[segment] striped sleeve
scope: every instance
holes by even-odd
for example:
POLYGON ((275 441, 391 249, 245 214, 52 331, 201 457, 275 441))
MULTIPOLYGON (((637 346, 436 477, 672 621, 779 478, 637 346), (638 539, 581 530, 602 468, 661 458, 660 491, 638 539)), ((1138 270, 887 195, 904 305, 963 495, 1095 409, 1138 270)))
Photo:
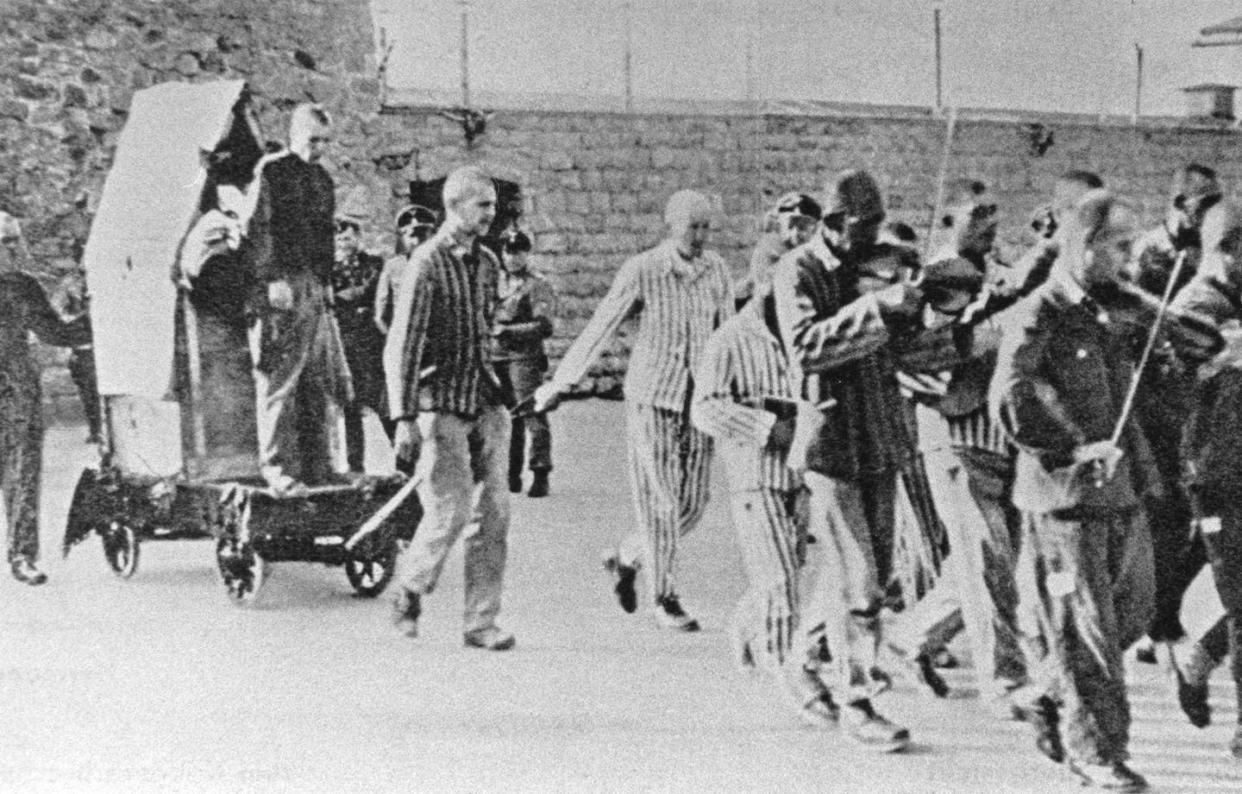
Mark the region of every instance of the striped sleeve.
POLYGON ((411 260, 398 286, 391 325, 384 349, 383 360, 391 419, 411 417, 417 414, 418 373, 431 309, 434 282, 431 276, 432 265, 429 255, 411 260))
POLYGON ((736 304, 734 287, 723 259, 715 255, 721 286, 721 296, 717 311, 717 327, 721 326, 736 313, 736 304))
POLYGON ((781 261, 773 279, 782 333, 797 365, 803 372, 810 373, 830 370, 873 353, 888 341, 888 331, 884 324, 874 295, 864 295, 832 314, 822 317, 817 310, 813 287, 803 275, 801 265, 791 257, 781 261))
POLYGON ((716 333, 709 339, 696 372, 696 386, 691 409, 691 420, 698 429, 718 439, 756 446, 764 446, 777 417, 773 414, 760 408, 746 406, 734 400, 733 393, 736 366, 739 362, 736 352, 729 343, 732 336, 727 328, 716 333))
POLYGON ((551 380, 562 391, 579 382, 599 356, 604 347, 635 305, 639 298, 638 267, 641 260, 634 258, 623 264, 605 297, 601 300, 587 325, 567 350, 551 380))

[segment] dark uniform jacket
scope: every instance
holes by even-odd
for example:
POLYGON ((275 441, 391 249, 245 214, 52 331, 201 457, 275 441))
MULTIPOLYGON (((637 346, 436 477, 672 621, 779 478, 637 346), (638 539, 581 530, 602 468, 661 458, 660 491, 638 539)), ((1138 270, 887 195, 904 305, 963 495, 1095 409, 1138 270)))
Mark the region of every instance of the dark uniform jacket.
POLYGON ((1114 478, 1101 482, 1094 464, 1073 462, 1075 447, 1109 439, 1120 415, 1131 372, 1124 335, 1116 331, 1105 313, 1079 287, 1057 278, 1034 291, 1009 313, 990 391, 990 402, 1019 450, 1012 502, 1018 509, 1066 518, 1123 513, 1136 509, 1143 482, 1154 482, 1149 453, 1137 425, 1130 421, 1120 443, 1125 452, 1114 478))
POLYGON ((534 363, 541 371, 546 371, 548 363, 544 350, 544 342, 553 332, 552 318, 555 300, 551 284, 543 276, 528 270, 523 275, 515 276, 503 272, 499 274, 499 301, 495 312, 496 333, 492 355, 494 361, 526 361, 534 363))
MULTIPOLYGON (((824 421, 807 449, 806 469, 844 480, 894 471, 912 454, 913 444, 907 432, 892 353, 885 346, 890 336, 874 297, 865 293, 905 277, 901 267, 867 268, 838 260, 820 237, 782 256, 773 278, 778 318, 785 345, 803 378, 803 397, 822 407, 824 421)), ((879 245, 869 255, 870 262, 902 262, 909 254, 908 249, 879 245)))

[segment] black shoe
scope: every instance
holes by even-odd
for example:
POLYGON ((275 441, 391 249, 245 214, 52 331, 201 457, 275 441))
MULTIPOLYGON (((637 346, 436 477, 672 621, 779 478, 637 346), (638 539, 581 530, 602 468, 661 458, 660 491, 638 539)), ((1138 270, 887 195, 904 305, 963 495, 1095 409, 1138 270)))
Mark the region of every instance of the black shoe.
POLYGON ((527 495, 532 498, 540 498, 548 496, 550 491, 549 484, 549 476, 547 471, 535 471, 533 481, 527 495))
POLYGON ((521 474, 510 474, 508 478, 508 488, 510 493, 517 494, 522 493, 523 484, 521 474))
POLYGON ((32 561, 26 558, 19 558, 11 562, 11 571, 14 578, 18 581, 33 586, 37 586, 46 583, 48 577, 44 573, 38 570, 32 561))
POLYGON ((662 628, 669 628, 685 632, 696 632, 700 630, 700 626, 697 620, 688 615, 684 610, 675 594, 669 594, 657 599, 655 611, 656 624, 662 628))
POLYGON ((1042 695, 1032 703, 1021 707, 1024 721, 1030 725, 1034 731, 1036 748, 1044 755, 1057 764, 1065 762, 1065 752, 1059 729, 1059 707, 1046 695, 1042 695))
POLYGON ((1211 711, 1208 699, 1209 695, 1209 687, 1207 682, 1199 683, 1191 683, 1180 669, 1175 666, 1174 670, 1176 678, 1178 702, 1183 712, 1189 721, 1194 727, 1203 728, 1209 725, 1211 721, 1211 711))
POLYGON ((392 618, 393 625, 405 636, 413 638, 418 636, 418 623, 421 613, 421 600, 419 594, 400 587, 393 601, 392 618))
POLYGON ((1107 791, 1133 793, 1146 791, 1150 786, 1143 777, 1129 768, 1125 763, 1120 761, 1109 764, 1094 765, 1070 761, 1068 765, 1070 771, 1079 778, 1082 784, 1107 791))
POLYGON ((637 595, 635 586, 637 571, 637 566, 623 564, 617 555, 614 553, 604 558, 604 568, 614 577, 614 592, 622 609, 627 613, 633 613, 637 608, 637 595))

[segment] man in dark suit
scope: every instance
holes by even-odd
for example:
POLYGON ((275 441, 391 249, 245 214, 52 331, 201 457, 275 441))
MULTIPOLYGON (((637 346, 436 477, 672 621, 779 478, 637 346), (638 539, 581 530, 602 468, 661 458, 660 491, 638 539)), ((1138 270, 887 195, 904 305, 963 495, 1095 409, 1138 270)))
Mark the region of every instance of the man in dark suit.
POLYGON ((1013 505, 1023 512, 1026 531, 1017 572, 1020 629, 1046 650, 1030 673, 1046 682, 1044 725, 1061 725, 1064 740, 1040 747, 1055 760, 1063 760, 1087 783, 1118 791, 1142 791, 1147 782, 1127 766, 1130 716, 1122 660, 1122 651, 1144 633, 1153 611, 1154 577, 1151 542, 1138 495, 1152 479, 1150 456, 1137 424, 1129 421, 1121 434, 1116 433, 1131 372, 1124 339, 1105 310, 1090 295, 1095 287, 1112 282, 1134 236, 1134 216, 1100 189, 1080 198, 1061 228, 1061 253, 1049 281, 1021 302, 1010 315, 990 390, 990 404, 1019 450, 1013 490, 1013 505))
POLYGON ((330 310, 332 269, 334 260, 334 190, 332 178, 320 163, 331 139, 331 119, 319 105, 303 104, 294 109, 290 125, 290 151, 273 157, 261 166, 256 207, 249 223, 247 252, 255 285, 251 306, 250 342, 256 388, 256 408, 261 474, 276 493, 287 494, 303 493, 306 486, 331 481, 333 474, 333 438, 338 407, 352 400, 350 377, 336 322, 330 310))

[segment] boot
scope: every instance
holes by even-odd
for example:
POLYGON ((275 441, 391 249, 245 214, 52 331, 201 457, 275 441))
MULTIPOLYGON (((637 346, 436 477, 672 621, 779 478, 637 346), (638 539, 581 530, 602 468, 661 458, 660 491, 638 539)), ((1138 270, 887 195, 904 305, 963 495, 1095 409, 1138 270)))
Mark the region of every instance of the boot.
POLYGON ((532 498, 541 498, 549 495, 549 472, 546 470, 533 470, 534 479, 527 495, 532 498))
POLYGON ((1188 650, 1182 650, 1183 646, 1169 645, 1169 657, 1176 688, 1176 693, 1180 707, 1192 725, 1198 728, 1203 728, 1210 724, 1211 712, 1209 702, 1209 688, 1208 681, 1213 670, 1221 660, 1213 659, 1200 642, 1190 642, 1188 650))

